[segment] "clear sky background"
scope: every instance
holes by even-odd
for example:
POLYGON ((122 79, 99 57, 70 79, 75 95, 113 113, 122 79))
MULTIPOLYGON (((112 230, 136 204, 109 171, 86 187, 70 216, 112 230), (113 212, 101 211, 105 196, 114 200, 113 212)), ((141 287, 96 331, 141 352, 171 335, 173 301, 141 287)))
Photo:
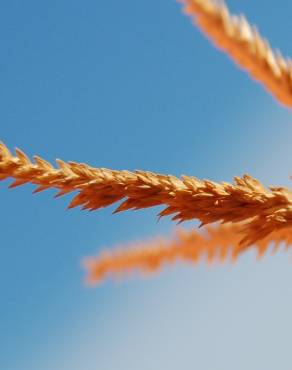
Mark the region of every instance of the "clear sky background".
MULTIPOLYGON (((17 146, 30 155, 37 154, 52 162, 56 158, 89 163, 94 166, 116 169, 141 169, 177 175, 187 174, 219 181, 231 181, 233 176, 248 172, 267 184, 290 186, 289 176, 292 172, 292 112, 278 105, 262 88, 241 71, 223 54, 214 49, 181 12, 181 6, 173 0, 133 1, 64 1, 10 0, 1 4, 0 19, 0 102, 1 139, 11 148, 17 146)), ((52 190, 32 197, 30 184, 14 190, 7 190, 9 180, 0 184, 1 218, 0 273, 0 368, 4 370, 156 370, 160 369, 241 370, 291 370, 292 259, 289 253, 267 256, 258 264, 252 251, 242 257, 237 265, 208 268, 204 266, 178 265, 165 268, 161 273, 150 278, 132 278, 117 284, 109 280, 96 289, 85 288, 80 260, 107 247, 170 233, 175 225, 167 219, 156 222, 157 209, 112 215, 113 207, 94 213, 65 210, 70 198, 54 200, 52 190)), ((229 0, 232 12, 244 12, 266 37, 286 55, 292 55, 292 2, 287 0, 275 2, 229 0)), ((186 228, 196 224, 188 222, 186 228)))

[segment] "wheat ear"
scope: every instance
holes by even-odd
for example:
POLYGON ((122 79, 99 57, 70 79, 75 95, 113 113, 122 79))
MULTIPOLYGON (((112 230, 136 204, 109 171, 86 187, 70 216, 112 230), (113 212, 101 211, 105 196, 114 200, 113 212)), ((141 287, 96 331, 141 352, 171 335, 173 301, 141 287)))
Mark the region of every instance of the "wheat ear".
POLYGON ((49 163, 38 156, 34 156, 34 163, 20 150, 16 148, 16 156, 12 155, 5 145, 0 144, 0 179, 13 178, 15 180, 9 187, 15 187, 26 183, 30 183, 38 185, 35 193, 52 187, 59 190, 58 196, 75 191, 79 192, 69 204, 69 209, 81 205, 83 209, 94 210, 107 206, 124 199, 115 212, 133 209, 141 209, 161 205, 167 206, 159 213, 160 217, 172 214, 172 219, 180 222, 197 218, 203 225, 215 222, 240 222, 245 221, 245 234, 242 240, 242 245, 251 244, 275 230, 292 226, 292 192, 285 188, 274 187, 266 188, 257 180, 246 174, 241 178, 235 177, 234 185, 226 182, 218 183, 207 180, 200 180, 194 177, 184 176, 180 178, 143 171, 117 171, 101 168, 94 168, 84 164, 56 160, 59 168, 55 168, 49 163))
POLYGON ((209 0, 180 0, 184 5, 184 12, 192 17, 195 23, 207 36, 216 46, 223 50, 240 66, 249 72, 251 76, 263 84, 270 93, 280 102, 288 107, 292 107, 292 61, 283 57, 279 51, 274 51, 270 46, 268 41, 261 37, 256 28, 248 23, 244 16, 239 16, 231 15, 223 1, 209 0))
MULTIPOLYGON (((108 277, 117 277, 125 275, 135 271, 146 273, 156 272, 166 265, 172 264, 179 261, 188 262, 196 264, 205 260, 208 264, 216 262, 222 263, 227 260, 234 262, 241 253, 248 249, 239 246, 241 226, 232 224, 230 225, 221 225, 218 227, 207 227, 202 233, 195 230, 185 231, 180 230, 169 240, 160 238, 149 242, 134 244, 129 246, 116 248, 112 251, 106 250, 96 257, 85 258, 84 265, 87 271, 86 281, 91 285, 100 283, 108 277)), ((288 247, 292 242, 292 231, 287 229, 283 229, 272 233, 266 238, 252 245, 258 251, 258 256, 262 256, 266 251, 269 245, 273 244, 275 250, 282 242, 288 247)))

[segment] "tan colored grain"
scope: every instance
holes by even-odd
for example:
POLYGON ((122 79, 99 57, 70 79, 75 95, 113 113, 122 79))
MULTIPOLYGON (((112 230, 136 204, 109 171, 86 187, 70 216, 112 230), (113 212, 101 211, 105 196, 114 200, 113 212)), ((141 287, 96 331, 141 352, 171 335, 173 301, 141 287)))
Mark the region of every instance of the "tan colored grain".
POLYGON ((51 188, 55 188, 59 190, 58 196, 76 191, 77 193, 70 203, 69 208, 80 206, 84 209, 91 210, 96 210, 122 200, 115 212, 141 209, 161 205, 166 207, 159 213, 159 217, 172 215, 172 219, 180 222, 197 218, 203 225, 215 222, 246 222, 245 230, 241 241, 243 245, 251 244, 258 240, 263 238, 273 231, 292 226, 292 192, 285 188, 274 187, 266 188, 257 180, 248 175, 234 178, 234 184, 224 182, 220 183, 188 176, 177 177, 142 171, 117 171, 101 168, 94 168, 82 163, 68 162, 57 160, 58 168, 54 168, 51 164, 39 157, 34 156, 34 163, 20 150, 16 148, 16 155, 12 155, 5 145, 0 144, 0 179, 13 178, 14 182, 9 187, 13 187, 28 183, 37 184, 36 192, 51 188))
MULTIPOLYGON (((240 224, 230 224, 217 227, 211 226, 200 232, 195 230, 185 231, 179 230, 173 237, 168 240, 164 238, 156 239, 151 242, 138 243, 127 246, 122 246, 111 251, 107 250, 103 252, 97 257, 89 257, 84 261, 84 265, 87 271, 86 281, 91 285, 99 284, 109 277, 119 277, 127 275, 134 272, 147 273, 155 272, 159 270, 165 265, 176 263, 181 261, 196 264, 200 262, 212 263, 229 261, 234 262, 241 253, 252 247, 243 247, 239 245, 241 229, 240 224)), ((292 240, 292 232, 288 229, 283 229, 274 232, 264 239, 256 243, 252 246, 257 252, 258 256, 262 256, 267 250, 269 246, 273 245, 275 250, 281 243, 287 246, 291 246, 292 240)))
POLYGON ((243 15, 237 16, 231 15, 223 1, 209 0, 180 0, 184 5, 184 12, 192 17, 195 23, 217 47, 226 52, 239 66, 248 71, 250 75, 264 85, 269 92, 280 102, 288 107, 292 107, 292 61, 283 57, 279 51, 275 51, 270 47, 269 43, 266 39, 262 38, 255 27, 250 25, 243 15))

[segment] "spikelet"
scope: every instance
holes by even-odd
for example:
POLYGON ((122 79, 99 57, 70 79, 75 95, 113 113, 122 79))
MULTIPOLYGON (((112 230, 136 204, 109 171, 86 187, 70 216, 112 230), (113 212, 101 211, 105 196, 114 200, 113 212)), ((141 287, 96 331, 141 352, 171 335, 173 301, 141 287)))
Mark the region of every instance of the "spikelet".
POLYGON ((273 231, 292 226, 292 192, 285 188, 274 187, 266 188, 257 180, 246 174, 241 178, 235 177, 234 184, 226 183, 218 183, 207 180, 200 180, 194 177, 184 176, 180 178, 143 171, 117 171, 101 168, 94 168, 87 165, 57 160, 58 168, 54 168, 51 164, 37 156, 33 164, 21 150, 17 149, 14 157, 4 144, 0 144, 0 179, 13 178, 14 182, 9 187, 14 187, 27 183, 37 184, 36 192, 42 191, 49 188, 55 188, 59 190, 57 197, 74 191, 78 192, 70 203, 69 208, 80 206, 84 209, 95 210, 108 206, 118 201, 123 200, 115 212, 141 209, 161 205, 166 207, 159 213, 159 217, 172 215, 172 219, 180 222, 195 219, 201 221, 202 225, 217 222, 239 222, 246 221, 244 233, 241 243, 247 245, 263 238, 273 231))
POLYGON ((248 71, 250 75, 264 85, 269 92, 280 102, 288 107, 292 107, 292 61, 283 57, 279 51, 274 51, 270 46, 268 41, 261 37, 256 28, 248 23, 244 16, 239 16, 231 15, 223 1, 211 0, 180 0, 184 5, 184 12, 192 17, 195 23, 217 47, 226 52, 239 66, 248 71))
MULTIPOLYGON (((217 227, 208 226, 202 233, 195 230, 185 231, 179 230, 170 240, 162 239, 156 239, 151 242, 140 243, 122 247, 116 248, 112 251, 106 250, 96 257, 89 257, 84 260, 84 266, 87 271, 86 281, 91 285, 99 284, 109 277, 120 277, 135 272, 145 273, 149 274, 160 270, 163 266, 175 263, 180 261, 195 264, 204 261, 209 264, 218 262, 221 263, 228 261, 235 262, 240 254, 250 248, 239 246, 241 227, 239 224, 230 224, 217 227)), ((286 247, 292 244, 292 232, 288 229, 282 229, 272 233, 266 238, 251 246, 257 250, 258 257, 261 257, 267 250, 270 245, 274 244, 274 252, 282 242, 286 247)))

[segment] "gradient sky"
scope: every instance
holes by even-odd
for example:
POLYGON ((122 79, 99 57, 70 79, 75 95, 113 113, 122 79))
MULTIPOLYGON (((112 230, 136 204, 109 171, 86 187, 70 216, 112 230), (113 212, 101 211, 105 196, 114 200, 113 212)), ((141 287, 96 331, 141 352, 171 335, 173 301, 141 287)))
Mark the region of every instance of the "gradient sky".
MULTIPOLYGON (((181 6, 173 0, 133 1, 78 1, 52 0, 48 2, 11 0, 1 4, 0 24, 1 66, 0 70, 1 138, 11 149, 17 146, 30 155, 37 154, 51 161, 57 158, 88 163, 93 166, 117 169, 142 169, 177 175, 187 174, 219 181, 231 181, 233 176, 247 172, 270 185, 290 185, 289 176, 292 172, 292 112, 279 105, 257 84, 231 63, 226 56, 214 49, 181 12, 181 6)), ((107 247, 170 233, 175 225, 168 219, 156 222, 157 209, 112 215, 113 207, 94 213, 81 212, 77 209, 65 212, 70 196, 55 200, 53 190, 33 196, 30 184, 14 190, 6 189, 10 181, 0 182, 1 218, 0 274, 0 370, 156 370, 160 369, 241 370, 291 370, 292 259, 289 253, 267 256, 258 264, 252 251, 242 257, 237 265, 208 268, 204 266, 178 265, 165 268, 161 273, 150 278, 133 278, 117 283, 108 281, 98 288, 89 289, 84 286, 81 259, 107 247)), ((231 11, 245 13, 251 22, 257 24, 261 32, 286 55, 292 55, 291 24, 292 4, 289 0, 259 2, 229 0, 231 11)), ((187 222, 184 226, 188 228, 197 223, 187 222)))

